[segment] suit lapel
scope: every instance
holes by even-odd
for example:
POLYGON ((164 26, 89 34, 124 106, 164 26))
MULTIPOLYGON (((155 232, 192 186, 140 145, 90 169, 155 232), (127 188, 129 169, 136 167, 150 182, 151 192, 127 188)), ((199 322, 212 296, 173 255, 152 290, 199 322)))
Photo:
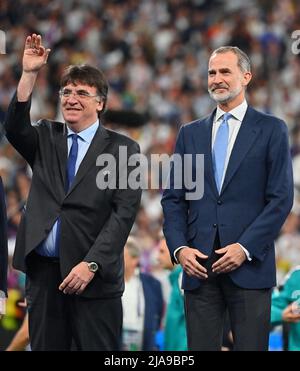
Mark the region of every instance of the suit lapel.
POLYGON ((58 158, 58 162, 59 170, 63 184, 63 189, 65 189, 66 179, 66 174, 67 158, 68 154, 67 145, 67 134, 66 125, 61 125, 62 127, 57 131, 55 131, 56 140, 55 141, 55 145, 56 153, 58 158))
POLYGON ((196 153, 200 154, 204 153, 205 159, 204 157, 205 165, 205 175, 210 184, 213 191, 218 198, 218 192, 214 177, 212 158, 212 152, 211 148, 212 138, 212 127, 216 109, 215 109, 210 116, 209 116, 202 122, 198 125, 196 127, 197 132, 195 136, 193 136, 194 145, 196 149, 196 153))
MULTIPOLYGON (((105 149, 109 142, 109 136, 107 130, 100 124, 98 129, 93 139, 87 152, 80 165, 73 182, 66 196, 67 197, 81 181, 89 170, 91 166, 96 166, 96 159, 105 149)), ((96 183, 96 178, 95 181, 96 183)))
POLYGON ((244 119, 242 123, 235 142, 229 161, 225 177, 222 188, 221 193, 222 194, 239 167, 246 155, 254 143, 261 129, 257 124, 260 118, 260 117, 255 110, 248 106, 244 119))

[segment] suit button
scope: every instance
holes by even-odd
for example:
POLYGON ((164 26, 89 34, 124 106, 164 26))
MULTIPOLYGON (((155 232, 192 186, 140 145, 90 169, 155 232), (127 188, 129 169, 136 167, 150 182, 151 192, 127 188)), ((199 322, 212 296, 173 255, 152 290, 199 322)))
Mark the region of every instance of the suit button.
POLYGON ((217 224, 213 224, 213 227, 216 228, 217 226, 217 224))
POLYGON ((220 201, 219 199, 217 202, 218 205, 221 205, 222 203, 221 199, 220 201))

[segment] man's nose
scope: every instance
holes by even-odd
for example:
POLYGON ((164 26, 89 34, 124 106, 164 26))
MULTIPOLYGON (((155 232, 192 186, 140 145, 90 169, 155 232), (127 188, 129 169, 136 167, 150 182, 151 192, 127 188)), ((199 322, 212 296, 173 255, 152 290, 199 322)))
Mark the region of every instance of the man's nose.
POLYGON ((212 79, 212 82, 215 84, 219 84, 223 82, 222 78, 220 73, 215 73, 212 79))
POLYGON ((67 99, 67 102, 70 104, 74 104, 78 103, 77 94, 76 96, 73 92, 67 99))

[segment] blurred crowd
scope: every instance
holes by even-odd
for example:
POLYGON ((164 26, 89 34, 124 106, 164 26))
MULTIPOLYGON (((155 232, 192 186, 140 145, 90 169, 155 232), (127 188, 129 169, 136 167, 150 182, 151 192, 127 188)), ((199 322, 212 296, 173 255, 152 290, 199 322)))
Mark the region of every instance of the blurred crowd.
MULTIPOLYGON (((293 48, 292 31, 300 29, 300 3, 295 0, 250 0, 246 2, 239 0, 63 0, 0 0, 0 29, 6 33, 6 54, 0 55, 0 123, 4 120, 9 101, 14 93, 20 74, 21 59, 25 37, 34 32, 42 34, 45 45, 52 49, 48 62, 39 75, 32 101, 31 116, 33 123, 42 117, 61 119, 58 104, 59 78, 64 68, 70 64, 89 63, 102 69, 110 84, 108 110, 135 111, 145 118, 145 125, 135 122, 112 122, 104 120, 104 124, 127 134, 139 142, 142 152, 149 156, 153 154, 172 153, 178 129, 183 124, 206 115, 213 109, 214 105, 207 92, 207 63, 211 51, 222 45, 236 45, 249 54, 252 64, 253 79, 248 90, 248 103, 261 111, 273 114, 285 120, 289 128, 291 149, 293 158, 296 196, 294 207, 277 240, 278 284, 282 283, 283 278, 288 271, 300 262, 300 236, 299 232, 300 196, 300 56, 293 48)), ((144 191, 140 210, 132 232, 141 247, 140 267, 143 272, 152 273, 162 282, 164 301, 168 299, 168 281, 158 262, 159 244, 162 224, 161 189, 144 191)), ((0 173, 5 184, 8 218, 10 255, 13 253, 14 241, 22 210, 26 202, 30 185, 31 172, 26 163, 7 142, 2 133, 0 144, 0 173)), ((22 316, 15 307, 8 307, 7 325, 3 320, 2 327, 12 331, 18 327, 22 316), (9 322, 10 315, 16 322, 9 322)), ((10 289, 19 292, 12 300, 22 299, 24 285, 22 276, 10 270, 10 289)))

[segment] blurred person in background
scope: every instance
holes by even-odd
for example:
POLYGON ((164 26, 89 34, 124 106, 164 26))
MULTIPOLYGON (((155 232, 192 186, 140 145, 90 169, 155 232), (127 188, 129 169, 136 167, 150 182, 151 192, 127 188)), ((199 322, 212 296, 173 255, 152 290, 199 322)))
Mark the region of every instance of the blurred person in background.
POLYGON ((171 289, 170 296, 167 301, 166 308, 166 313, 164 331, 164 335, 163 350, 168 351, 187 351, 187 345, 186 326, 184 308, 184 301, 183 290, 181 289, 182 271, 182 265, 174 265, 171 260, 168 248, 165 239, 161 239, 159 246, 159 253, 158 258, 161 268, 170 271, 169 278, 171 289))
POLYGON ((125 290, 122 298, 123 314, 122 350, 137 351, 148 351, 157 350, 156 339, 156 334, 160 327, 163 313, 163 299, 161 286, 160 282, 149 274, 140 272, 140 261, 141 249, 139 245, 138 240, 130 236, 126 243, 124 251, 125 273, 125 290))
POLYGON ((7 220, 6 213, 5 198, 3 186, 1 176, 0 178, 0 319, 4 313, 5 315, 6 309, 7 285, 8 254, 7 237, 7 220))
POLYGON ((293 351, 300 351, 300 265, 291 270, 287 276, 280 290, 274 290, 272 297, 271 316, 271 323, 275 326, 283 324, 288 324, 288 350, 293 351))
MULTIPOLYGON (((28 313, 26 313, 24 317, 23 321, 20 327, 9 344, 6 349, 6 351, 22 351, 27 350, 30 342, 29 333, 28 313)), ((25 308, 27 307, 26 300, 22 302, 17 303, 19 307, 25 308)))
POLYGON ((29 334, 28 313, 27 313, 24 318, 22 325, 16 333, 9 345, 7 346, 6 351, 24 351, 27 347, 28 346, 30 341, 29 336, 29 334))
MULTIPOLYGON (((182 157, 186 154, 204 154, 204 167, 202 178, 204 183, 203 194, 196 199, 191 199, 192 193, 183 187, 179 189, 173 165, 170 176, 170 188, 165 190, 162 200, 164 215, 164 233, 173 261, 181 264, 184 270, 182 287, 185 291, 185 305, 189 350, 220 350, 225 315, 228 308, 235 350, 268 350, 271 301, 271 288, 276 285, 276 274, 274 242, 293 204, 293 180, 287 128, 284 122, 276 117, 259 112, 249 106, 245 98, 246 89, 252 77, 249 57, 238 47, 227 46, 216 49, 210 56, 208 67, 208 91, 218 106, 210 116, 202 120, 197 120, 181 128, 174 151, 182 157)), ((183 168, 182 174, 194 174, 196 165, 192 169, 183 168)))
POLYGON ((44 47, 40 35, 33 34, 26 38, 21 77, 16 93, 10 105, 5 125, 7 139, 28 162, 33 171, 30 194, 18 231, 13 263, 14 267, 26 273, 26 294, 29 317, 29 331, 32 350, 70 350, 73 338, 78 350, 118 350, 122 324, 122 308, 121 297, 124 287, 123 249, 138 210, 141 194, 140 190, 124 189, 99 189, 95 180, 101 169, 96 167, 96 160, 101 153, 113 155, 117 160, 119 146, 126 146, 128 155, 139 153, 139 145, 129 138, 105 129, 99 122, 99 118, 105 107, 108 89, 107 81, 101 71, 89 65, 69 66, 64 72, 61 82, 60 98, 61 108, 65 123, 42 120, 35 126, 31 126, 30 115, 31 95, 39 72, 46 63, 50 50, 44 47))

